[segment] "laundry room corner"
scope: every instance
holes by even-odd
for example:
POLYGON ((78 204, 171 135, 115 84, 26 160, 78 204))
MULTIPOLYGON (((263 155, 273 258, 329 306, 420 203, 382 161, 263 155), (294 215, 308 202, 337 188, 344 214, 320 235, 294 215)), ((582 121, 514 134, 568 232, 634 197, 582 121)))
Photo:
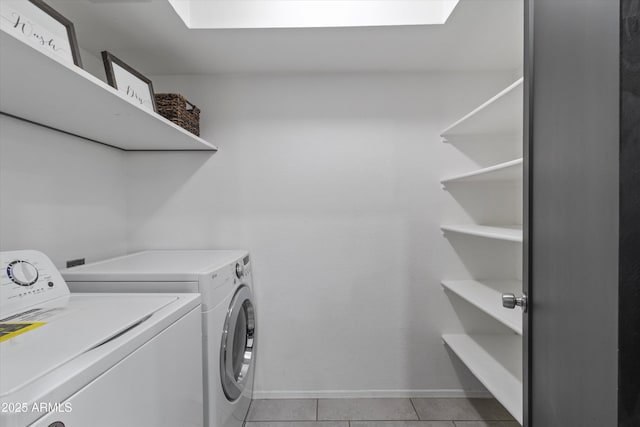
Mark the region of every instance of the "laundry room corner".
MULTIPOLYGON (((217 143, 221 151, 207 159, 190 153, 131 153, 127 159, 128 240, 130 249, 209 248, 249 248, 252 254, 258 307, 260 351, 256 373, 255 397, 367 397, 487 395, 483 388, 449 352, 440 338, 443 329, 454 330, 463 327, 440 285, 444 268, 465 269, 439 230, 443 217, 454 220, 468 216, 438 183, 444 174, 475 164, 474 160, 440 140, 439 131, 472 106, 513 80, 514 70, 484 72, 374 73, 267 73, 203 75, 153 75, 158 91, 179 91, 201 109, 201 134, 217 143)), ((491 330, 491 323, 481 315, 463 315, 480 330, 491 330)))

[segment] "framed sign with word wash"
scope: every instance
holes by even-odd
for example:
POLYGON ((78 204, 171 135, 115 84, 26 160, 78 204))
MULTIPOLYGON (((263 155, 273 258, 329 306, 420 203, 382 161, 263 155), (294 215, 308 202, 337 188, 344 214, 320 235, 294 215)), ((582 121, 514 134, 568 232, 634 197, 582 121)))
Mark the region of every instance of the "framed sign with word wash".
POLYGON ((37 49, 64 61, 69 62, 82 67, 81 59, 73 23, 41 0, 1 0, 0 5, 0 29, 27 43, 37 49))

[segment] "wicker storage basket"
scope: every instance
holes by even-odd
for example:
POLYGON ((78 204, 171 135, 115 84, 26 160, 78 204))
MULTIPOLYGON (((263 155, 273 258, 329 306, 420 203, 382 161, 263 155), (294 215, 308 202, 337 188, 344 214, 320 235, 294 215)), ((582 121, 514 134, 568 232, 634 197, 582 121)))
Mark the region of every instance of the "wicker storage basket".
POLYGON ((168 94, 155 94, 156 105, 159 114, 181 127, 198 136, 199 136, 199 127, 200 109, 194 105, 187 101, 185 97, 179 94, 168 94))

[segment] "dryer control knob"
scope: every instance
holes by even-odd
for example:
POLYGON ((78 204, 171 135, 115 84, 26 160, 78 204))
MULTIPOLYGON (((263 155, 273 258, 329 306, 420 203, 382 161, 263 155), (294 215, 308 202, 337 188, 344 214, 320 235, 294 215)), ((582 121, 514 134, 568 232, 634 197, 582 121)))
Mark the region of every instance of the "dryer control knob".
POLYGON ((16 260, 9 264, 7 270, 7 274, 12 281, 17 284, 23 286, 28 286, 32 285, 37 282, 38 278, 38 270, 29 262, 20 260, 16 260))
POLYGON ((244 275, 244 268, 242 264, 238 263, 236 263, 235 269, 236 275, 238 278, 242 278, 244 275))

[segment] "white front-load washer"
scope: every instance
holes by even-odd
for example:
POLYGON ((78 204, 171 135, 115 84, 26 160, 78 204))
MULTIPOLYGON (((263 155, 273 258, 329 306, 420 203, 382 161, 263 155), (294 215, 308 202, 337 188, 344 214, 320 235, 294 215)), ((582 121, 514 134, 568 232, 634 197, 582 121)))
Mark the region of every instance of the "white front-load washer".
POLYGON ((73 291, 91 292, 199 292, 202 296, 203 362, 205 377, 204 393, 205 397, 204 413, 205 427, 234 427, 243 425, 252 398, 256 348, 256 315, 253 294, 252 270, 249 253, 244 251, 199 250, 158 250, 140 252, 125 256, 63 270, 62 274, 73 291))
POLYGON ((200 294, 83 294, 71 293, 51 260, 39 251, 0 251, 0 425, 4 427, 101 427, 124 426, 149 427, 202 426, 203 389, 202 370, 198 362, 202 350, 200 312, 200 294))

